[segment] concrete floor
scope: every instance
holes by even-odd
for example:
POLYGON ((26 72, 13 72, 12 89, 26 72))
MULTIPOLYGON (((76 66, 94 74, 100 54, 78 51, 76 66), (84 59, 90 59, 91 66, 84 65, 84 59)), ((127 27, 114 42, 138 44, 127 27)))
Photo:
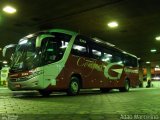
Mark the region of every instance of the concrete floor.
POLYGON ((160 120, 160 88, 135 88, 130 90, 130 92, 120 92, 115 90, 108 93, 102 93, 98 90, 84 90, 77 96, 67 96, 66 93, 54 93, 49 97, 45 98, 39 95, 39 93, 35 91, 29 91, 13 92, 4 87, 0 87, 0 120, 57 120, 134 120, 160 120))

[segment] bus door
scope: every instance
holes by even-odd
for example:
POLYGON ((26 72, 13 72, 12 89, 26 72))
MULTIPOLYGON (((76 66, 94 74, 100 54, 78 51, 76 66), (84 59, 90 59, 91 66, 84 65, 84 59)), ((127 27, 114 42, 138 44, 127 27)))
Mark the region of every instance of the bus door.
POLYGON ((57 63, 62 57, 63 56, 59 56, 60 52, 59 50, 61 45, 61 41, 54 41, 56 40, 52 37, 48 37, 42 40, 42 63, 44 66, 44 79, 43 77, 44 83, 44 87, 47 87, 49 85, 56 85, 56 78, 60 72, 63 67, 64 67, 63 65, 59 63, 57 65, 57 63))

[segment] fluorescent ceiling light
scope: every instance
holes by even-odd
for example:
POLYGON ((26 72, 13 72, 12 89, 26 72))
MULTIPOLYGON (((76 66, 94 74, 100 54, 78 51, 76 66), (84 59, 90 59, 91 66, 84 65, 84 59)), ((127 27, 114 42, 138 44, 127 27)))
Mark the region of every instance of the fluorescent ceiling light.
POLYGON ((146 64, 150 64, 150 61, 147 61, 146 64))
POLYGON ((111 29, 112 28, 118 27, 118 23, 114 21, 113 22, 109 22, 108 25, 111 29))
POLYGON ((3 64, 7 64, 8 62, 7 61, 3 61, 3 64))
POLYGON ((155 39, 158 41, 160 41, 160 36, 157 36, 155 39))
POLYGON ((153 53, 154 53, 158 50, 154 49, 149 50, 153 53))
POLYGON ((3 8, 3 10, 4 12, 12 14, 16 12, 16 9, 10 6, 7 6, 3 8))

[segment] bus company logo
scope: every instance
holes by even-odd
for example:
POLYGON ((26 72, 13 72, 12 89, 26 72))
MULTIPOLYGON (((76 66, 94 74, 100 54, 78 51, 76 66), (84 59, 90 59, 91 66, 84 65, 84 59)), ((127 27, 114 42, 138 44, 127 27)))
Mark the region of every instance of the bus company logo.
POLYGON ((108 64, 106 67, 105 65, 104 73, 105 77, 111 80, 117 80, 121 78, 123 70, 124 65, 122 64, 115 63, 112 63, 108 64), (113 76, 109 74, 109 72, 110 70, 117 73, 117 76, 113 76), (116 69, 112 69, 113 66, 118 66, 121 68, 116 69))
POLYGON ((94 71, 92 70, 96 70, 102 72, 104 68, 104 65, 100 65, 98 64, 94 61, 87 60, 84 58, 79 58, 77 61, 77 66, 81 67, 90 68, 90 72, 88 72, 88 75, 87 73, 86 77, 92 75, 90 74, 94 71))
POLYGON ((121 78, 123 70, 124 65, 123 64, 113 63, 109 63, 108 65, 102 64, 100 65, 95 62, 97 61, 93 61, 87 60, 84 58, 79 58, 77 61, 77 65, 81 67, 87 67, 91 69, 91 70, 88 74, 87 76, 92 75, 90 74, 94 71, 92 70, 96 70, 100 72, 104 72, 104 76, 109 79, 112 80, 117 80, 121 78), (118 74, 116 75, 118 76, 113 76, 109 74, 109 72, 110 70, 118 74), (117 69, 113 69, 112 67, 114 66, 119 66, 119 68, 117 69))

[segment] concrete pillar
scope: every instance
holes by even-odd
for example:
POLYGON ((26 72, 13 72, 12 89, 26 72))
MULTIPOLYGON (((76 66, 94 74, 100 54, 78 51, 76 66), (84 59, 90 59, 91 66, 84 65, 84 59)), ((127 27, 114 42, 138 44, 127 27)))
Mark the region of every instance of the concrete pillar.
POLYGON ((139 87, 143 87, 143 68, 141 66, 139 69, 139 79, 140 83, 139 87))
POLYGON ((151 64, 147 64, 146 66, 147 72, 147 81, 150 80, 151 80, 151 64))

